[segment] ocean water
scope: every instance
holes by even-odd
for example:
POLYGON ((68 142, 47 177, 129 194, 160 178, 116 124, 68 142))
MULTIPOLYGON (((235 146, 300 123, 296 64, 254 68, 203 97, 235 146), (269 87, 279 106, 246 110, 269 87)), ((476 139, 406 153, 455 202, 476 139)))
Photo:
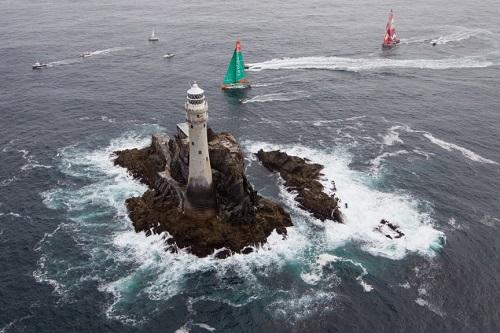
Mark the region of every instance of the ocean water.
POLYGON ((3 0, 0 4, 0 132, 0 332, 500 332, 500 200, 500 34, 498 1, 395 1, 387 3, 368 1, 289 1, 285 2, 231 1, 133 1, 3 0), (184 119, 185 92, 195 79, 206 92, 211 128, 233 132, 245 150, 248 176, 260 193, 283 204, 294 220, 285 240, 273 233, 265 246, 248 255, 236 255, 224 260, 168 253, 163 250, 164 234, 149 237, 134 232, 124 205, 125 198, 141 195, 147 189, 111 163, 115 150, 148 145, 151 134, 161 131, 174 133, 176 123, 184 119), (278 177, 264 169, 252 155, 260 149, 280 149, 325 165, 322 182, 345 203, 346 225, 317 221, 299 208, 278 177), (254 88, 243 94, 225 94, 219 88, 236 39, 240 38, 254 88), (380 45, 389 8, 394 8, 401 47, 382 53, 380 45), (399 225, 406 236, 394 241, 373 230, 383 217, 399 225), (153 25, 161 41, 153 44, 146 42, 153 25), (35 72, 30 65, 37 60, 48 63, 48 68, 35 72), (171 60, 161 58, 167 52, 177 53, 171 60), (91 51, 93 56, 81 59, 80 52, 91 51))

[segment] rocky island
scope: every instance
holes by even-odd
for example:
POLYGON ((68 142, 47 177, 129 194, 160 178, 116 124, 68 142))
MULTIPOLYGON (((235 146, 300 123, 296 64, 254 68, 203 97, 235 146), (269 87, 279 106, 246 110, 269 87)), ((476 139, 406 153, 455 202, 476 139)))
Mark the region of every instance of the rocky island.
POLYGON ((172 137, 162 134, 153 134, 151 146, 141 149, 129 149, 116 152, 115 164, 127 168, 131 174, 150 188, 141 196, 127 199, 126 204, 136 232, 144 232, 148 235, 167 232, 166 244, 171 251, 186 249, 192 254, 202 257, 214 254, 218 258, 223 258, 235 253, 248 253, 253 251, 253 247, 258 246, 266 242, 268 236, 274 231, 286 238, 286 227, 293 225, 290 216, 281 206, 261 196, 253 189, 244 172, 244 158, 240 147, 231 133, 216 133, 207 127, 207 105, 203 91, 195 83, 188 93, 188 99, 186 103, 187 122, 177 125, 178 133, 172 137))
POLYGON ((291 156, 284 152, 278 150, 266 152, 260 150, 256 155, 265 167, 270 170, 279 172, 288 191, 297 193, 295 200, 299 203, 299 207, 311 212, 313 216, 323 221, 327 219, 343 223, 342 215, 339 209, 339 200, 333 196, 329 195, 324 192, 324 186, 320 183, 321 171, 324 167, 320 164, 312 163, 306 159, 295 156, 291 156))

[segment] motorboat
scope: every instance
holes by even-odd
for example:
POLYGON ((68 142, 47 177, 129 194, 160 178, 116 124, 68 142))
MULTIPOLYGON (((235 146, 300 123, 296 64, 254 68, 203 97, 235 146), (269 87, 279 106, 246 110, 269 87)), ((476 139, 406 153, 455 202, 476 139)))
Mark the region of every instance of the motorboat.
POLYGON ((47 64, 41 63, 38 61, 37 61, 32 65, 32 69, 41 69, 47 67, 47 64))
POLYGON ((175 53, 168 53, 164 55, 163 56, 164 59, 168 59, 174 57, 175 55, 175 53))
POLYGON ((148 39, 148 41, 152 42, 159 41, 159 39, 156 35, 155 32, 155 28, 153 28, 152 31, 151 35, 148 39))
POLYGON ((92 56, 92 52, 84 52, 80 54, 80 57, 84 58, 92 56))

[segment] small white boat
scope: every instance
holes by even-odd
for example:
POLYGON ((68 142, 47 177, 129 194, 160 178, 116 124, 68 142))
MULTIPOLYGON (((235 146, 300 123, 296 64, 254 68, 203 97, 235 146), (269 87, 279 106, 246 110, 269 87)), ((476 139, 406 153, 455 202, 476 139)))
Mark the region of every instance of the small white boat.
POLYGON ((155 30, 153 27, 151 35, 148 39, 148 41, 152 42, 157 41, 159 41, 159 39, 155 34, 155 30))
POLYGON ((37 61, 32 65, 32 69, 39 69, 47 67, 47 64, 39 63, 41 62, 37 61))
POLYGON ((168 59, 174 57, 175 55, 175 53, 168 53, 163 56, 164 59, 168 59))
POLYGON ((84 58, 92 56, 92 53, 90 52, 84 52, 80 54, 80 57, 84 58))

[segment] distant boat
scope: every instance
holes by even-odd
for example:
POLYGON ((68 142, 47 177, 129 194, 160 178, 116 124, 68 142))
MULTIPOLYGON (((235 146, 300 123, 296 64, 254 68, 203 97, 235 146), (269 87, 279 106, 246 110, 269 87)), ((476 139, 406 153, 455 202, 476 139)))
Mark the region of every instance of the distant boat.
POLYGON ((47 67, 47 64, 39 63, 41 62, 37 61, 32 65, 32 69, 39 69, 47 67))
POLYGON ((163 56, 164 59, 168 59, 173 57, 176 55, 173 53, 168 53, 163 56))
POLYGON ((400 43, 400 41, 396 36, 396 32, 394 22, 394 14, 392 9, 391 8, 386 26, 386 29, 382 46, 383 49, 390 49, 396 46, 400 43))
POLYGON ((243 54, 242 56, 240 41, 236 41, 236 46, 233 55, 229 64, 227 70, 222 87, 223 90, 236 89, 241 89, 250 88, 250 83, 246 77, 244 61, 243 54))
POLYGON ((155 41, 159 41, 159 39, 155 34, 155 28, 153 28, 152 31, 151 35, 148 39, 148 41, 154 42, 155 41))
POLYGON ((84 58, 92 56, 92 53, 90 52, 84 52, 80 54, 80 57, 84 58))

